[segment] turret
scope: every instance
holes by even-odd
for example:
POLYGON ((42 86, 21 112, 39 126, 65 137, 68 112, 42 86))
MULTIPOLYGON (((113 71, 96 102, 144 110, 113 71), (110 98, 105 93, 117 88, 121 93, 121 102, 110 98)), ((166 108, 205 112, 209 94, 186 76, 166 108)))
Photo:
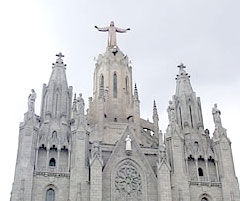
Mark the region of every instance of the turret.
POLYGON ((72 87, 68 87, 65 69, 66 71, 66 63, 65 65, 62 58, 65 56, 61 54, 63 53, 60 53, 56 55, 58 57, 55 63, 53 63, 51 76, 49 80, 48 85, 44 84, 43 86, 42 97, 41 114, 41 118, 45 123, 45 121, 49 121, 51 119, 56 119, 61 120, 67 122, 68 118, 69 120, 71 116, 71 107, 72 91, 72 87))
POLYGON ((75 201, 87 200, 89 193, 89 174, 88 153, 88 149, 89 141, 88 137, 89 133, 89 129, 87 123, 85 112, 85 104, 81 92, 78 97, 74 96, 73 107, 72 106, 73 114, 73 119, 71 120, 72 142, 72 147, 71 151, 73 153, 71 157, 70 186, 70 192, 69 196, 70 200, 77 200, 75 201))
POLYGON ((236 176, 235 171, 231 146, 231 143, 227 136, 227 134, 226 129, 222 126, 221 115, 221 111, 217 108, 217 104, 214 104, 214 106, 212 109, 212 113, 215 126, 215 130, 213 136, 213 146, 214 150, 218 157, 219 171, 219 175, 221 179, 222 185, 223 200, 233 200, 240 201, 240 194, 238 181, 236 176))
MULTIPOLYGON (((122 53, 119 48, 115 47, 114 48, 108 47, 106 51, 103 55, 99 55, 97 61, 94 74, 94 85, 93 100, 96 110, 98 110, 98 102, 101 98, 104 103, 104 115, 109 120, 115 121, 122 122, 126 121, 129 115, 129 109, 131 108, 132 104, 133 97, 132 92, 132 69, 129 65, 129 61, 127 56, 122 53)), ((94 119, 95 123, 98 119, 94 119)))
POLYGON ((39 124, 39 117, 35 113, 35 105, 36 93, 32 88, 30 95, 28 97, 28 111, 24 115, 24 122, 20 123, 19 132, 19 144, 17 158, 15 173, 14 181, 12 191, 11 201, 19 201, 17 200, 31 201, 33 180, 33 175, 35 160, 35 146, 38 132, 39 124))
POLYGON ((38 138, 35 146, 36 152, 35 167, 35 171, 39 173, 46 172, 69 173, 70 169, 71 143, 71 135, 70 124, 72 109, 71 111, 72 93, 72 87, 68 87, 66 75, 66 66, 63 62, 63 57, 62 53, 58 53, 56 62, 52 65, 52 72, 49 80, 48 85, 44 84, 42 92, 41 115, 41 124, 39 129, 38 138))
POLYGON ((185 129, 186 132, 189 132, 189 129, 193 129, 197 130, 199 129, 203 130, 203 125, 202 114, 200 98, 196 97, 196 93, 193 90, 190 81, 190 77, 186 71, 185 70, 186 67, 182 64, 178 66, 179 70, 179 73, 176 78, 176 91, 174 97, 173 95, 173 100, 176 111, 176 119, 178 124, 181 129, 185 129))

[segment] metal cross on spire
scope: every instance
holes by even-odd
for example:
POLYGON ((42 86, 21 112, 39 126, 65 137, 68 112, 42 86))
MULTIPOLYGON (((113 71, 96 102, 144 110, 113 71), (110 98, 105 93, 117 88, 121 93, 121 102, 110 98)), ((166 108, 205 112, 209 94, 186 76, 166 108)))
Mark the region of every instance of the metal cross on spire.
POLYGON ((183 65, 185 64, 182 63, 181 64, 176 67, 178 67, 180 71, 185 70, 183 69, 187 67, 183 65))
POLYGON ((57 59, 60 59, 65 56, 60 52, 57 54, 55 55, 59 58, 57 59))

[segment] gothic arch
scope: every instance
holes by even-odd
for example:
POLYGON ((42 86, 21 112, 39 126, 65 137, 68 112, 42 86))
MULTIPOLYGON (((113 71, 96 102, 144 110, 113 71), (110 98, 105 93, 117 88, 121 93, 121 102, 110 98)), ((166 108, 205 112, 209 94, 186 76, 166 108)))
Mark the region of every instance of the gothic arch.
POLYGON ((111 182, 111 192, 112 197, 111 200, 118 201, 123 201, 127 200, 132 201, 141 201, 146 200, 146 180, 144 172, 142 170, 138 164, 134 161, 128 158, 128 159, 121 160, 112 171, 111 182))
POLYGON ((50 188, 46 191, 46 196, 45 200, 48 201, 55 201, 56 193, 54 189, 50 188))
POLYGON ((43 199, 41 200, 48 201, 46 197, 47 195, 47 191, 51 189, 53 190, 55 195, 54 196, 55 200, 53 201, 57 201, 58 199, 57 195, 58 193, 58 189, 55 185, 51 184, 49 184, 45 186, 42 190, 42 195, 43 199))
POLYGON ((212 200, 211 196, 205 193, 203 195, 202 193, 199 197, 199 201, 212 201, 212 200))

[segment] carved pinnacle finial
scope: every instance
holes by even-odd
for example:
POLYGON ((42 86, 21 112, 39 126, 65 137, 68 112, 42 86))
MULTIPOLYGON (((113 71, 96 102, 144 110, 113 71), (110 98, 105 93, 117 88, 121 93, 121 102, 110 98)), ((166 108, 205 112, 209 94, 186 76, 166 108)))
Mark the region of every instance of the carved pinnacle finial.
POLYGON ((153 107, 154 108, 156 108, 156 102, 154 98, 153 107))
POLYGON ((135 82, 134 93, 135 99, 138 100, 138 92, 136 83, 135 82))

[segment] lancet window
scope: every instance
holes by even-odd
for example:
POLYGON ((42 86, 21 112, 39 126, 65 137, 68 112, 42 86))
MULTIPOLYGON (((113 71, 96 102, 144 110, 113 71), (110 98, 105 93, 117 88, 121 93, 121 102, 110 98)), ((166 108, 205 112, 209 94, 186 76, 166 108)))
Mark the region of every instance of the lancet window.
POLYGON ((117 98, 117 76, 116 71, 113 76, 113 97, 116 98, 117 98))
POLYGON ((55 201, 55 191, 51 188, 47 190, 46 195, 46 201, 55 201))
POLYGON ((203 171, 203 169, 202 168, 198 168, 198 172, 199 176, 204 176, 203 171))

